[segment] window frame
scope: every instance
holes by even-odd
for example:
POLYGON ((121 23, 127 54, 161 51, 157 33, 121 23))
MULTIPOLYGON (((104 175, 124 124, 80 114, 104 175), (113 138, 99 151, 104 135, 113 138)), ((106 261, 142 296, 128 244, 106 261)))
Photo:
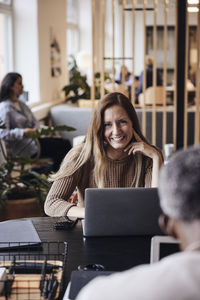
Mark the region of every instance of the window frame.
POLYGON ((6 73, 13 70, 14 66, 14 58, 13 47, 14 43, 13 30, 13 0, 10 0, 10 3, 0 3, 0 13, 9 17, 8 34, 7 46, 6 46, 8 50, 8 55, 7 59, 8 63, 7 64, 7 68, 6 73))
MULTIPOLYGON (((68 42, 69 42, 67 38, 68 36, 68 32, 71 31, 75 32, 77 35, 77 51, 76 55, 80 50, 80 36, 79 19, 79 13, 77 15, 76 20, 75 22, 69 21, 68 20, 68 16, 67 11, 69 7, 68 6, 68 0, 66 0, 66 41, 67 39, 66 48, 66 56, 68 61, 69 55, 72 54, 68 52, 68 42)), ((76 14, 78 12, 79 12, 79 2, 76 0, 75 7, 76 14)))

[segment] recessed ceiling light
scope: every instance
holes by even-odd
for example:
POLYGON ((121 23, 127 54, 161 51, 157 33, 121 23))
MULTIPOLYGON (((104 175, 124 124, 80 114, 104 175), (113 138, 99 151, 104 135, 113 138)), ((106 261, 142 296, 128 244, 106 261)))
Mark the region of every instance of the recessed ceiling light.
POLYGON ((187 8, 188 12, 198 12, 199 10, 199 8, 197 7, 189 7, 187 8))
POLYGON ((188 2, 187 0, 188 4, 199 4, 199 0, 188 0, 188 2))

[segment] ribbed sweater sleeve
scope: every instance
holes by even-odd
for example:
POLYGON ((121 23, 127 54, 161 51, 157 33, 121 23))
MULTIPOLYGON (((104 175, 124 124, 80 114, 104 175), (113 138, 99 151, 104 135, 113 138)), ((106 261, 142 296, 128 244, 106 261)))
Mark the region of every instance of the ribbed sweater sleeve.
POLYGON ((66 215, 69 209, 69 208, 74 205, 66 201, 70 198, 71 182, 70 178, 65 177, 65 178, 58 180, 55 181, 52 186, 47 196, 44 207, 45 213, 50 216, 61 216, 66 215))

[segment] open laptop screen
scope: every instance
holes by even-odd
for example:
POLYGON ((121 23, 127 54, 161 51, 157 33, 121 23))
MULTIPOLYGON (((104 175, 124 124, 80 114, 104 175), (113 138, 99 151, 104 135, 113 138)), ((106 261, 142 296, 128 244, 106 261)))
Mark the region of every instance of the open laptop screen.
POLYGON ((90 188, 85 190, 85 216, 83 232, 84 236, 88 237, 91 236, 111 236, 146 235, 155 235, 162 234, 158 224, 158 218, 161 213, 157 188, 90 188))

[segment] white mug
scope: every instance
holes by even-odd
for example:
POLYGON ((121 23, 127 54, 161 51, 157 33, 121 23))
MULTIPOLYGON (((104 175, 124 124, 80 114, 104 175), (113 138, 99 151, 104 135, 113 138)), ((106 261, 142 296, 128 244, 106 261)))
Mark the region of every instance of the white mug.
POLYGON ((170 143, 169 144, 165 144, 164 146, 165 160, 168 160, 170 156, 171 156, 174 151, 174 144, 170 143))

